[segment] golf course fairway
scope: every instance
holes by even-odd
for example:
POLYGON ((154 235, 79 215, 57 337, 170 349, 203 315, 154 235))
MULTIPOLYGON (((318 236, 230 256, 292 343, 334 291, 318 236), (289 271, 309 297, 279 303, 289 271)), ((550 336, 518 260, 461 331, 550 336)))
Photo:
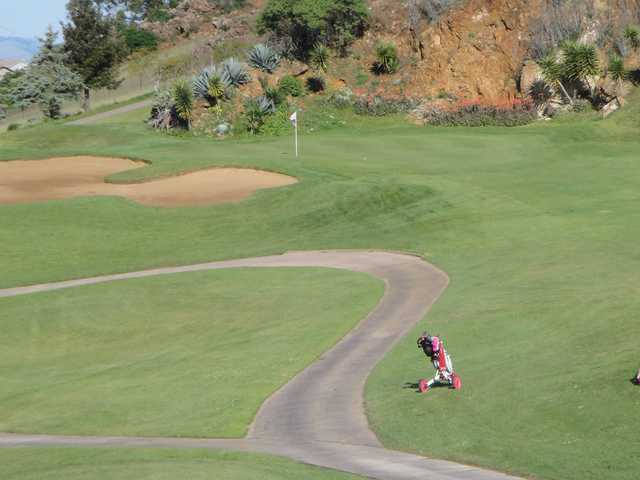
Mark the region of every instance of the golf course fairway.
MULTIPOLYGON (((82 154, 147 160, 151 166, 111 176, 108 181, 134 181, 216 166, 249 167, 280 172, 299 179, 298 185, 258 192, 242 203, 203 207, 153 208, 115 197, 89 197, 0 207, 1 288, 164 266, 274 254, 289 250, 376 249, 414 252, 448 273, 451 284, 425 320, 384 359, 367 382, 366 407, 370 424, 385 446, 546 479, 635 479, 640 468, 640 440, 635 419, 640 408, 640 392, 628 380, 638 367, 638 289, 640 221, 640 97, 635 90, 624 110, 607 119, 584 114, 519 128, 418 128, 393 118, 370 119, 321 106, 306 119, 337 117, 346 124, 338 129, 330 122, 310 133, 302 127, 301 158, 293 158, 289 137, 264 137, 223 141, 161 135, 130 119, 103 125, 75 126, 53 123, 0 135, 0 160, 33 159, 82 154), (439 388, 421 397, 409 386, 432 372, 414 343, 423 328, 443 336, 464 385, 460 393, 439 388), (431 441, 436 428, 442 441, 431 441)), ((341 332, 330 330, 335 341, 359 319, 350 298, 359 294, 375 302, 376 283, 371 293, 367 286, 345 288, 345 300, 326 315, 343 326, 341 332)), ((0 411, 21 412, 5 389, 15 387, 17 371, 3 366, 0 411)), ((196 281, 191 289, 184 289, 189 305, 177 310, 216 312, 196 281)), ((280 281, 280 290, 304 307, 313 290, 297 281, 280 281)), ((138 431, 176 432, 172 415, 145 419, 138 431)), ((10 328, 30 336, 8 310, 24 299, 2 299, 3 332, 10 328)), ((121 315, 120 295, 92 295, 105 315, 121 315)), ((257 397, 242 419, 217 430, 239 436, 259 402, 257 397)), ((52 420, 38 417, 38 402, 34 402, 21 423, 34 428, 52 420)), ((76 428, 107 433, 116 429, 111 421, 89 425, 76 422, 76 428)), ((281 303, 257 309, 261 317, 282 317, 281 303)), ((311 360, 329 344, 302 339, 310 332, 302 327, 297 338, 318 346, 311 360)), ((38 371, 22 365, 19 375, 46 382, 38 371)), ((242 299, 247 285, 229 283, 229 295, 242 299)), ((158 342, 171 342, 170 330, 157 330, 158 342)), ((141 402, 141 392, 128 388, 127 394, 141 402)), ((323 286, 342 294, 329 277, 323 286)), ((174 416, 188 423, 176 402, 174 416)), ((269 370, 266 359, 256 359, 262 371, 269 370)), ((118 352, 124 339, 117 338, 111 348, 118 352)), ((117 429, 121 435, 134 429, 121 424, 117 429)), ((74 424, 61 419, 58 429, 74 424)), ((94 291, 122 288, 103 285, 94 291)), ((37 305, 40 293, 26 303, 37 305)), ((62 298, 75 298, 72 288, 62 298)), ((162 287, 170 278, 155 279, 162 287)), ((213 375, 212 364, 201 369, 213 375)), ((288 370, 289 377, 305 365, 288 370)), ((159 358, 147 365, 151 372, 159 358)), ((82 380, 69 374, 71 383, 82 380)))

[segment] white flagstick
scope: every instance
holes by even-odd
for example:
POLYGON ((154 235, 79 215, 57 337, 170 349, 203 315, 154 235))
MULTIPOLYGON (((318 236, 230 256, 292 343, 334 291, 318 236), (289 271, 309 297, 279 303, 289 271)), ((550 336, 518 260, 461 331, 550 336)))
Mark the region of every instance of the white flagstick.
POLYGON ((295 143, 295 153, 296 159, 298 156, 298 128, 297 115, 297 111, 290 116, 290 120, 292 123, 294 127, 295 143))

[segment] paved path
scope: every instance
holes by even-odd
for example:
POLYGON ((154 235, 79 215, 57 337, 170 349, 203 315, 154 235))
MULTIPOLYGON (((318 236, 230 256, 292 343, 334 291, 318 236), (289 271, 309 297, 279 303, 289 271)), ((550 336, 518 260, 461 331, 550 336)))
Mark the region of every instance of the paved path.
POLYGON ((206 439, 65 436, 0 434, 0 447, 39 445, 106 446, 147 446, 181 448, 207 448, 255 451, 286 456, 302 462, 385 480, 431 479, 436 480, 454 479, 505 480, 513 477, 477 468, 384 449, 368 426, 363 407, 363 390, 366 378, 377 363, 393 346, 419 322, 449 282, 445 274, 417 257, 387 252, 344 251, 292 252, 284 255, 208 263, 181 267, 167 268, 0 290, 0 298, 105 282, 183 272, 242 267, 329 267, 367 273, 383 280, 387 284, 384 296, 370 315, 325 354, 269 398, 260 409, 245 439, 206 439))
POLYGON ((141 101, 127 105, 111 110, 81 118, 67 123, 67 125, 90 125, 98 123, 103 120, 114 116, 126 113, 143 108, 151 106, 153 99, 146 99, 141 101))

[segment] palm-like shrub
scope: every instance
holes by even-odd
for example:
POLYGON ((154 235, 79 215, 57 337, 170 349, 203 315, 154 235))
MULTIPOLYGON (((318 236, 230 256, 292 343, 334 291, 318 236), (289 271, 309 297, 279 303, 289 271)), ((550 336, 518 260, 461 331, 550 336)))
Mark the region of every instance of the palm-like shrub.
POLYGON ((232 57, 221 63, 221 78, 226 84, 232 87, 239 87, 248 83, 251 81, 251 77, 247 70, 245 65, 232 57))
POLYGON ((280 63, 280 57, 273 49, 263 44, 257 44, 248 53, 248 64, 253 67, 268 73, 273 73, 278 67, 280 63))
POLYGON ((391 74, 396 72, 400 65, 395 44, 390 42, 388 43, 379 43, 376 49, 376 60, 373 64, 373 71, 377 74, 391 74))
POLYGON ((204 68, 193 80, 193 92, 195 97, 205 99, 211 106, 215 105, 222 100, 225 96, 229 87, 224 81, 215 66, 204 68))
POLYGON ((173 91, 173 100, 178 118, 182 120, 187 129, 189 129, 193 110, 193 95, 191 86, 185 80, 179 80, 174 84, 173 91))
POLYGON ((325 72, 327 71, 330 54, 329 48, 324 45, 320 43, 316 43, 314 47, 311 51, 309 55, 309 62, 312 67, 316 68, 325 72))
POLYGON ((539 108, 547 105, 549 101, 553 98, 554 94, 553 90, 549 84, 545 80, 539 79, 532 83, 529 89, 528 93, 532 100, 535 106, 539 108))
POLYGON ((627 78, 628 74, 625 68, 624 59, 618 55, 614 55, 609 58, 608 73, 611 78, 616 81, 622 81, 627 78))
POLYGON ((632 49, 636 50, 640 49, 640 27, 636 25, 628 25, 625 29, 623 35, 626 41, 628 42, 632 49))
POLYGON ((278 87, 285 95, 289 95, 295 97, 299 97, 304 95, 304 88, 302 82, 297 78, 291 75, 286 75, 279 80, 278 87))
POLYGON ((246 129, 250 133, 255 134, 259 133, 267 117, 276 110, 272 101, 263 96, 259 96, 248 100, 244 103, 244 114, 246 129))
POLYGON ((580 81, 599 73, 599 63, 597 51, 594 45, 586 44, 580 44, 576 42, 566 42, 563 48, 563 62, 562 69, 564 76, 571 80, 580 81))

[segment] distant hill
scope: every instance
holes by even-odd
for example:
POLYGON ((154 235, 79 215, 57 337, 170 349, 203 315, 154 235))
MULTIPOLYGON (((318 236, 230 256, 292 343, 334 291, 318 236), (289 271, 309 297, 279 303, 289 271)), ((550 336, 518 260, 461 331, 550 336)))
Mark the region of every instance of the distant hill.
POLYGON ((0 59, 11 60, 30 60, 33 55, 38 51, 38 43, 37 39, 33 38, 16 37, 0 36, 0 59))

